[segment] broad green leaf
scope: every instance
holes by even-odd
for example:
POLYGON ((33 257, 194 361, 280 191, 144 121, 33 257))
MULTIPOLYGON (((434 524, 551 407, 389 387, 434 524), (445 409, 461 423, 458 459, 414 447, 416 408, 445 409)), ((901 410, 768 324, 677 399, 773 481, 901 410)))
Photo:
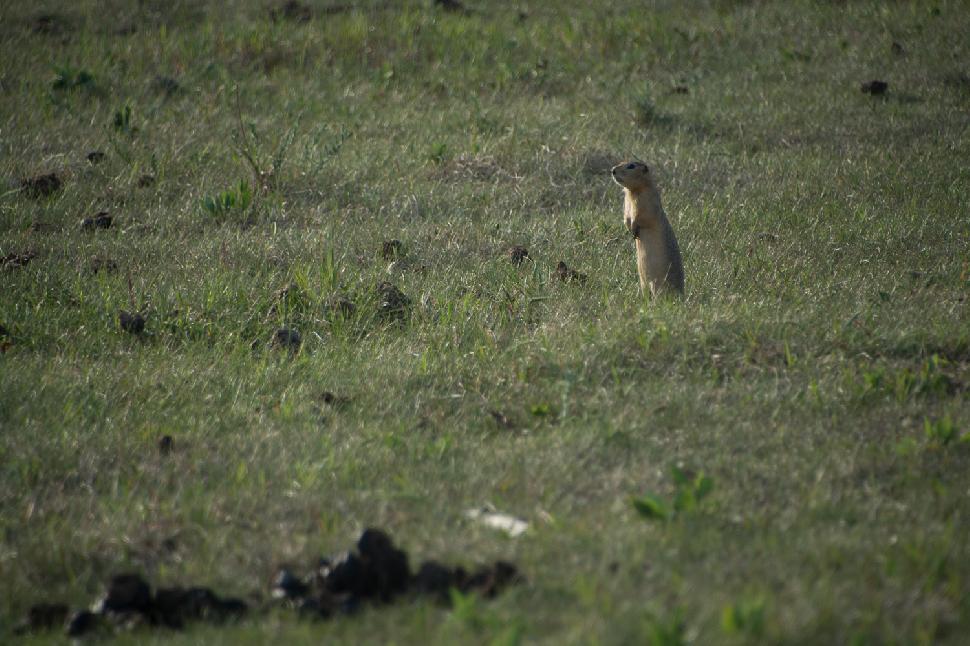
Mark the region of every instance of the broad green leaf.
POLYGON ((665 520, 669 518, 670 514, 663 502, 657 498, 649 495, 643 495, 632 500, 633 505, 637 512, 642 516, 649 519, 654 519, 665 520))

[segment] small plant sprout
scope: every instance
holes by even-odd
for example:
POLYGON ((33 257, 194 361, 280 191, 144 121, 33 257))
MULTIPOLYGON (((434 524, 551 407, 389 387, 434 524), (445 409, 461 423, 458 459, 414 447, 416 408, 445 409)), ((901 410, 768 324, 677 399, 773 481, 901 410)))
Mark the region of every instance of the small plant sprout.
POLYGON ((762 597, 748 599, 743 599, 735 603, 726 605, 722 610, 721 623, 725 633, 735 635, 744 635, 754 638, 760 638, 764 632, 765 602, 762 597))
POLYGON ((682 646, 686 643, 686 623, 681 609, 677 609, 669 615, 664 617, 650 617, 647 622, 645 628, 646 643, 652 646, 682 646))
POLYGON ((694 510, 711 491, 713 487, 713 481, 701 472, 692 477, 676 464, 671 468, 673 478, 676 484, 677 490, 674 502, 674 509, 678 512, 685 512, 694 510))
POLYGON ((115 130, 124 133, 129 134, 133 132, 132 119, 132 106, 126 102, 123 106, 117 109, 114 114, 112 123, 115 130))
POLYGON ((944 448, 955 442, 964 443, 970 441, 970 435, 960 436, 958 430, 949 415, 937 420, 924 419, 924 432, 932 447, 944 448))
POLYGON ((663 501, 656 497, 647 494, 642 496, 634 498, 632 502, 637 512, 642 516, 649 519, 666 520, 671 516, 671 512, 663 501))
POLYGON ((541 418, 545 418, 550 416, 553 414, 553 410, 550 404, 543 402, 531 405, 530 411, 533 416, 541 418))
POLYGON ((243 180, 235 187, 227 190, 213 196, 206 196, 201 202, 202 208, 211 215, 215 217, 225 217, 230 211, 237 212, 241 212, 247 209, 250 205, 252 201, 252 192, 248 184, 243 180))
POLYGON ((635 509, 642 517, 653 520, 669 520, 680 514, 694 511, 713 489, 713 480, 702 473, 690 474, 677 464, 671 468, 671 475, 675 485, 675 494, 673 500, 669 503, 656 496, 647 494, 633 498, 632 503, 635 509))
POLYGON ((55 77, 52 83, 52 89, 60 91, 67 91, 82 88, 91 88, 94 84, 94 76, 89 71, 82 69, 76 69, 69 67, 58 67, 55 71, 55 77))
POLYGON ((432 144, 429 154, 429 158, 434 164, 439 165, 445 161, 448 155, 448 147, 446 143, 442 142, 439 142, 432 144))

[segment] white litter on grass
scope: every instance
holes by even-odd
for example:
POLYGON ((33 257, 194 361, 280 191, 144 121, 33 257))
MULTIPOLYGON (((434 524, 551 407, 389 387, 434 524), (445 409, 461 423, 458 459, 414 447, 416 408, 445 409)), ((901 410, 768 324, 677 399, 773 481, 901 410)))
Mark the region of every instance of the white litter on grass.
POLYGON ((480 508, 470 509, 465 512, 465 517, 471 520, 474 520, 494 529, 505 532, 511 537, 515 538, 521 535, 530 527, 528 522, 507 514, 501 513, 487 507, 480 508))

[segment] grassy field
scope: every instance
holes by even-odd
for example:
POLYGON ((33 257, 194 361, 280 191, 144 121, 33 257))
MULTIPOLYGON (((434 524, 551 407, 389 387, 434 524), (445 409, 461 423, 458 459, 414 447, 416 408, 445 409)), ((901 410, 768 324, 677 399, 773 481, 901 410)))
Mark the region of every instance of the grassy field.
MULTIPOLYGON (((128 643, 358 643, 960 644, 970 632, 970 334, 970 8, 965 2, 608 2, 473 2, 463 14, 420 2, 362 2, 352 8, 313 1, 308 21, 260 0, 81 2, 4 3, 0 9, 0 421, 0 636, 4 641, 31 604, 47 600, 87 606, 113 573, 136 570, 156 584, 203 584, 258 604, 278 563, 306 564, 350 545, 364 526, 384 527, 412 557, 472 565, 499 558, 515 562, 528 580, 496 597, 446 609, 428 601, 403 602, 326 622, 301 622, 292 611, 256 612, 239 624, 123 634, 128 643), (607 167, 635 154, 653 166, 685 258, 685 301, 650 303, 639 298, 633 248, 607 167), (487 504, 531 523, 527 533, 515 539, 465 518, 465 510, 487 504), (382 313, 379 282, 395 284, 410 300, 398 315, 382 313), (278 328, 296 329, 303 340, 297 353, 270 346, 278 328), (119 329, 120 310, 145 313, 142 335, 119 329), (56 172, 61 185, 49 195, 22 180, 56 172), (556 280, 559 260, 589 276, 582 283, 556 280), (103 210, 113 218, 109 229, 80 225, 103 210), (528 259, 516 267, 507 254, 512 244, 528 247, 528 259), (881 97, 860 92, 862 82, 888 81, 881 97)), ((64 639, 56 631, 30 638, 38 643, 64 639)))

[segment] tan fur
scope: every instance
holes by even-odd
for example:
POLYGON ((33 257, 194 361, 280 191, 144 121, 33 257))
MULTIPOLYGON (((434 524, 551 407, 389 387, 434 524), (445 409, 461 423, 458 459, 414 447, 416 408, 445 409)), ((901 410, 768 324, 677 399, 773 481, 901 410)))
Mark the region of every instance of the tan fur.
POLYGON ((666 293, 682 294, 684 289, 684 272, 679 247, 673 230, 662 207, 659 191, 647 166, 640 162, 630 161, 616 165, 611 171, 614 181, 624 188, 624 222, 636 239, 636 253, 641 293, 649 289, 653 297, 666 293))

